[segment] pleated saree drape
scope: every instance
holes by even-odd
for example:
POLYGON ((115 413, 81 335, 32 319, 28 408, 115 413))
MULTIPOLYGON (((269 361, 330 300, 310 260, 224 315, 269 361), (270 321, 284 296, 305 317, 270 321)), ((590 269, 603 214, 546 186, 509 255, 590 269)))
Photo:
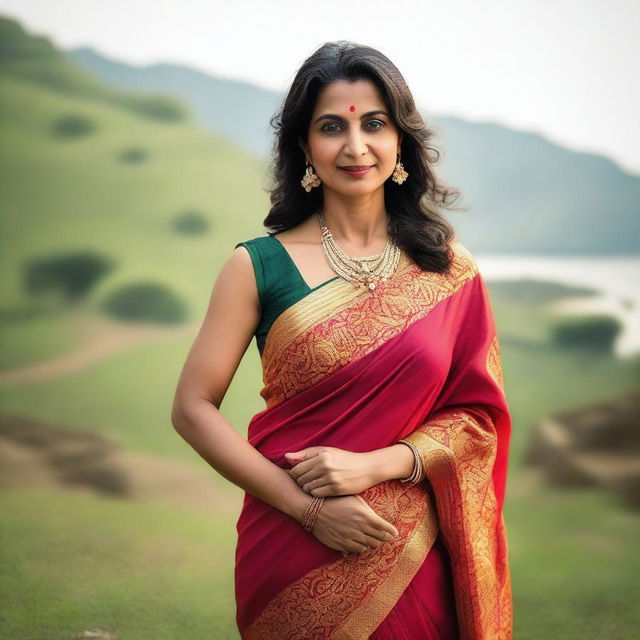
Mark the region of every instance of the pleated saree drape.
POLYGON ((271 461, 288 470, 284 453, 320 444, 361 452, 387 447, 406 437, 419 447, 427 479, 413 488, 398 480, 384 481, 359 494, 373 510, 396 526, 401 536, 375 549, 345 556, 321 543, 292 518, 246 492, 238 522, 235 577, 238 628, 244 640, 388 639, 401 640, 510 640, 512 636, 511 590, 506 532, 503 515, 511 421, 503 387, 500 353, 490 299, 474 259, 461 243, 454 242, 452 267, 445 275, 423 271, 404 254, 395 275, 372 290, 360 290, 338 277, 294 303, 276 318, 267 336, 262 357, 266 408, 252 418, 248 430, 249 442, 271 461))

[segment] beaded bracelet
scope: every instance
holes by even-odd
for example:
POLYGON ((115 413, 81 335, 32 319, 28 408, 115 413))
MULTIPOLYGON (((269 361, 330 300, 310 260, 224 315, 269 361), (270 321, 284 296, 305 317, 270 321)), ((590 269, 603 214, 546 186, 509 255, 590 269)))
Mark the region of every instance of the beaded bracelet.
POLYGON ((307 508, 303 517, 301 524, 304 529, 311 532, 316 520, 320 509, 326 497, 313 496, 313 498, 311 502, 307 508))
POLYGON ((406 440, 400 440, 396 443, 401 443, 410 447, 414 455, 414 467, 411 475, 407 478, 400 480, 404 483, 410 483, 411 486, 415 485, 422 481, 424 477, 424 471, 420 455, 418 449, 413 443, 406 440))

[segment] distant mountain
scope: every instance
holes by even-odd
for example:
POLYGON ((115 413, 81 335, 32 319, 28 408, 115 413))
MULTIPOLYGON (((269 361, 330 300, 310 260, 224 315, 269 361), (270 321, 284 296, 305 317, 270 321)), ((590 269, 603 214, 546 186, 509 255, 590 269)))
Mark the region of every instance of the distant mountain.
POLYGON ((262 155, 269 153, 272 136, 268 121, 270 116, 279 108, 281 96, 274 92, 258 88, 251 84, 221 79, 188 67, 171 64, 157 64, 141 67, 133 66, 108 59, 89 48, 78 48, 68 52, 69 57, 98 76, 103 81, 115 87, 149 91, 161 91, 175 96, 189 104, 198 119, 207 129, 228 137, 253 154, 262 155))
MULTIPOLYGON (((438 139, 433 142, 444 152, 438 170, 443 179, 463 192, 460 204, 469 211, 448 213, 463 240, 475 251, 547 254, 640 254, 640 177, 626 172, 606 157, 572 151, 555 144, 538 134, 514 130, 498 124, 473 122, 451 117, 425 116, 438 129, 438 139)), ((273 135, 268 121, 281 105, 282 96, 248 84, 221 79, 183 66, 162 64, 139 67, 113 61, 88 48, 69 50, 69 56, 115 86, 160 91, 178 96, 189 104, 204 126, 235 141, 254 153, 265 155, 269 153, 273 135)))
POLYGON ((605 156, 573 151, 555 144, 539 134, 513 130, 497 124, 470 122, 455 118, 442 118, 437 121, 446 160, 445 171, 450 180, 463 192, 469 212, 449 214, 470 245, 481 251, 509 253, 619 255, 640 253, 640 176, 629 174, 605 156))

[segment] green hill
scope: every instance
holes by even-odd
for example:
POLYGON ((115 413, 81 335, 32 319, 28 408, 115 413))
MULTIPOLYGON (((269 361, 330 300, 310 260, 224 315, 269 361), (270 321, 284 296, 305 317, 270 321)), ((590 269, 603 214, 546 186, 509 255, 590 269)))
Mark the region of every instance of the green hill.
MULTIPOLYGON (((0 372, 81 349, 92 326, 103 322, 98 303, 120 286, 146 279, 164 285, 183 300, 188 312, 183 333, 163 342, 161 337, 70 374, 28 385, 18 383, 0 387, 0 403, 6 412, 56 420, 77 428, 124 434, 126 445, 167 453, 198 464, 197 457, 172 431, 169 420, 171 396, 181 365, 205 312, 215 277, 237 241, 262 234, 262 221, 268 210, 268 199, 263 187, 265 164, 228 140, 205 131, 193 119, 159 120, 122 103, 122 93, 102 87, 96 93, 84 74, 75 74, 72 63, 36 38, 20 43, 14 30, 12 52, 17 60, 20 50, 33 63, 9 61, 6 46, 0 70, 0 136, 3 142, 0 158, 0 342, 5 346, 0 352, 0 372), (53 254, 88 250, 110 258, 117 266, 76 310, 40 311, 25 290, 23 268, 29 261, 53 254), (196 211, 208 228, 197 235, 176 232, 175 217, 196 211), (90 130, 82 135, 60 135, 56 124, 63 118, 91 123, 90 130), (123 161, 123 153, 132 150, 144 151, 138 162, 123 161), (89 412, 85 402, 103 409, 89 412), (56 78, 66 78, 63 91, 56 78)), ((249 411, 262 409, 263 401, 255 393, 250 402, 240 397, 240 389, 256 389, 260 376, 259 360, 253 347, 238 373, 238 378, 224 403, 230 415, 242 427, 249 411)), ((102 341, 102 334, 96 329, 95 340, 102 341)))
POLYGON ((176 121, 186 119, 188 111, 182 102, 168 95, 140 94, 107 87, 57 49, 45 37, 28 35, 16 21, 0 17, 0 74, 33 81, 59 92, 113 104, 158 120, 176 121))
POLYGON ((203 131, 194 122, 160 123, 99 100, 56 92, 29 80, 0 76, 0 134, 4 142, 0 160, 3 229, 0 280, 3 308, 23 301, 18 270, 24 259, 54 250, 92 248, 118 259, 120 267, 105 287, 138 275, 149 274, 180 287, 189 298, 202 291, 202 283, 209 283, 222 258, 232 250, 234 240, 259 232, 268 205, 262 186, 264 166, 228 141, 203 131), (210 232, 199 236, 178 235, 172 231, 172 218, 186 210, 199 210, 210 224, 210 232), (96 124, 95 132, 78 139, 63 139, 54 133, 54 124, 61 116, 83 117, 96 124), (120 153, 131 148, 145 149, 147 160, 136 164, 121 162, 120 153))
POLYGON ((0 285, 4 309, 24 301, 18 270, 25 259, 57 249, 94 248, 118 260, 119 268, 104 288, 145 273, 177 286, 197 307, 203 285, 209 285, 217 267, 232 248, 234 241, 261 231, 261 222, 266 214, 267 199, 262 187, 264 165, 228 140, 202 130, 175 99, 166 99, 183 110, 180 118, 160 120, 131 105, 145 104, 146 96, 107 88, 76 67, 44 39, 28 36, 12 21, 0 20, 1 59, 0 66, 0 134, 3 140, 0 167, 2 194, 2 247, 0 285), (175 234, 172 230, 172 219, 184 211, 197 211, 208 221, 209 232, 199 236, 175 234), (90 122, 93 130, 82 136, 60 136, 55 125, 65 118, 90 122), (123 161, 122 154, 132 149, 144 151, 145 160, 135 163, 123 161))

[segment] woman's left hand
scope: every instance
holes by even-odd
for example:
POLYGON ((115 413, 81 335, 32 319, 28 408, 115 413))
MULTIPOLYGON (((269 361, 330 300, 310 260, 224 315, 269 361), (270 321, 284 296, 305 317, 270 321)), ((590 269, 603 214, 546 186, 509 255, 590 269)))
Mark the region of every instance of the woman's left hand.
POLYGON ((312 446, 296 452, 285 453, 285 458, 293 467, 288 472, 305 492, 314 496, 323 497, 357 494, 378 483, 374 471, 372 452, 353 452, 330 446, 312 446))

